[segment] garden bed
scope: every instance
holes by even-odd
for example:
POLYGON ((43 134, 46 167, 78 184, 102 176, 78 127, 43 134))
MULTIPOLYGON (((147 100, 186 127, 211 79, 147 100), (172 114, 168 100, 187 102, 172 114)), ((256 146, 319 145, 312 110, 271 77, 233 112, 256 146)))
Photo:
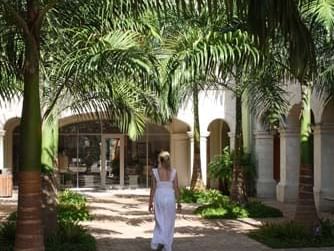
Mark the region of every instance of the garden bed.
POLYGON ((248 218, 266 218, 281 217, 283 216, 282 212, 278 209, 268 206, 259 201, 253 200, 241 205, 237 203, 231 201, 228 196, 224 196, 218 191, 213 189, 201 192, 187 190, 183 189, 181 193, 181 201, 184 203, 197 203, 200 205, 195 211, 196 214, 200 215, 204 218, 209 219, 225 219, 248 218))
POLYGON ((272 248, 295 248, 318 247, 330 247, 334 246, 334 223, 328 220, 324 221, 321 221, 320 231, 316 234, 306 230, 302 225, 299 225, 292 222, 277 224, 266 224, 258 229, 251 231, 248 235, 249 237, 262 243, 272 248))
MULTIPOLYGON (((96 242, 94 237, 88 233, 88 231, 79 223, 82 221, 90 220, 91 218, 87 208, 87 201, 85 197, 77 193, 66 190, 59 194, 58 200, 60 201, 57 209, 58 213, 58 221, 59 229, 45 239, 45 251, 96 251, 96 242)), ((0 223, 0 251, 12 251, 14 247, 17 214, 14 212, 7 216, 7 219, 2 223, 0 223)))

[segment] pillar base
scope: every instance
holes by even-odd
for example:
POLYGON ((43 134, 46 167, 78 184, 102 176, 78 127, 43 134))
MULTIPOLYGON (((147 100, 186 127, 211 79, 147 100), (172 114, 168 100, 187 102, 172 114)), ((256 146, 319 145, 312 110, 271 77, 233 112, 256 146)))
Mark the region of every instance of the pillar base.
POLYGON ((276 190, 276 184, 275 180, 257 180, 256 185, 257 197, 262 198, 275 198, 276 190))
POLYGON ((278 201, 283 202, 296 202, 298 197, 298 186, 296 185, 285 184, 279 183, 276 188, 276 196, 278 201))
POLYGON ((326 191, 322 190, 324 191, 314 191, 315 203, 318 211, 323 212, 333 212, 334 208, 334 194, 329 192, 330 191, 326 191))

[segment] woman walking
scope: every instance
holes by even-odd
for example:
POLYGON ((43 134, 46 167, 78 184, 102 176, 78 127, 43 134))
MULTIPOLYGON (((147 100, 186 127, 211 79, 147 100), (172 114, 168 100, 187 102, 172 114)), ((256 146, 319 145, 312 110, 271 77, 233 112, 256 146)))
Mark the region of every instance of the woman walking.
MULTIPOLYGON (((159 154, 159 163, 158 168, 152 170, 153 174, 149 204, 149 210, 150 212, 154 211, 155 217, 155 226, 151 243, 151 247, 153 250, 166 251, 172 251, 172 247, 176 214, 176 201, 178 201, 179 195, 179 191, 176 170, 170 167, 170 157, 168 152, 164 151, 159 154)), ((181 204, 177 202, 177 209, 181 211, 181 204)))

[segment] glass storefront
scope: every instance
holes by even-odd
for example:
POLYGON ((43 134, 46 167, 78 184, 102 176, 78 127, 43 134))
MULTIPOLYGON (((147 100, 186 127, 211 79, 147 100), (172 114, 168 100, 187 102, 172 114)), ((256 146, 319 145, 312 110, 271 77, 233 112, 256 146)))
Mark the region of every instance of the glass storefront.
POLYGON ((170 139, 168 132, 163 128, 153 128, 150 126, 144 136, 140 137, 137 141, 132 141, 127 137, 126 153, 125 176, 125 184, 131 186, 138 184, 138 186, 143 187, 147 187, 150 185, 151 173, 152 168, 156 168, 158 163, 158 155, 160 151, 169 151, 170 139))
MULTIPOLYGON (((147 124, 144 135, 135 140, 131 140, 126 134, 122 134, 117 127, 112 126, 111 122, 106 120, 95 120, 93 121, 79 122, 63 126, 59 130, 59 139, 58 168, 60 175, 60 182, 63 187, 111 188, 126 187, 148 187, 150 183, 151 168, 157 167, 157 161, 158 153, 163 150, 169 151, 170 141, 170 136, 168 130, 162 126, 147 124)), ((19 167, 19 126, 13 131, 13 171, 15 177, 19 167)), ((15 178, 13 182, 17 183, 15 178)))
POLYGON ((60 155, 63 151, 68 159, 68 170, 64 172, 63 184, 67 186, 78 187, 104 187, 109 188, 121 186, 130 187, 148 187, 150 183, 150 179, 151 169, 157 165, 157 159, 158 153, 162 150, 169 150, 170 139, 168 131, 164 127, 148 124, 144 135, 140 137, 135 141, 131 140, 127 135, 121 134, 117 128, 111 126, 109 121, 89 121, 66 125, 60 129, 60 135, 59 143, 60 155))

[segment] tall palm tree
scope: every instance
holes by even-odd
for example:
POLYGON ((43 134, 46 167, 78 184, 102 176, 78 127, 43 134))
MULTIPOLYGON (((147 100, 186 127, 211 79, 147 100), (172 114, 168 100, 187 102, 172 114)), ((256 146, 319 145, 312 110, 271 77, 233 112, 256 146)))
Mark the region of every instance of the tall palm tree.
MULTIPOLYGON (((301 87, 300 146, 299 190, 298 195, 297 206, 295 216, 295 221, 301 223, 312 230, 319 222, 318 216, 314 201, 313 186, 314 179, 313 174, 313 147, 311 123, 311 95, 314 88, 319 91, 326 101, 333 97, 333 87, 332 83, 333 75, 333 69, 330 61, 333 49, 332 40, 333 42, 333 23, 334 5, 329 1, 312 1, 302 6, 302 16, 311 33, 316 46, 315 51, 317 62, 318 74, 310 74, 308 71, 301 74, 291 67, 286 60, 287 57, 276 60, 271 65, 284 66, 286 73, 299 80, 301 87)), ((279 84, 274 85, 279 87, 279 84)))
MULTIPOLYGON (((22 159, 20 160, 18 216, 15 246, 15 250, 44 250, 41 216, 41 190, 40 179, 41 157, 41 129, 40 90, 41 85, 40 81, 44 65, 42 49, 46 40, 50 45, 54 41, 52 37, 44 35, 47 30, 43 24, 46 16, 54 14, 52 21, 57 23, 63 16, 57 16, 57 10, 50 13, 57 1, 52 1, 44 5, 37 1, 33 0, 10 2, 2 0, 0 4, 1 22, 5 21, 9 27, 17 30, 19 35, 16 41, 22 41, 22 47, 25 52, 22 66, 24 91, 23 92, 23 107, 21 125, 22 159), (34 239, 34 242, 27 242, 26 239, 34 239)), ((154 86, 155 82, 148 76, 153 74, 149 65, 152 60, 148 55, 144 56, 146 51, 137 48, 141 43, 139 37, 133 32, 128 32, 109 34, 99 34, 95 33, 96 37, 89 37, 88 29, 77 30, 73 41, 78 40, 77 45, 80 49, 75 56, 75 60, 66 60, 62 71, 63 81, 63 85, 70 86, 69 90, 77 89, 83 91, 88 99, 93 97, 101 91, 103 81, 112 76, 106 86, 103 93, 115 94, 115 99, 111 100, 106 96, 98 102, 106 113, 118 116, 116 120, 120 123, 122 129, 129 129, 130 134, 135 135, 143 126, 144 115, 151 113, 153 109, 141 108, 139 100, 152 104, 150 98, 154 95, 145 95, 138 91, 138 86, 131 84, 125 85, 126 81, 142 80, 141 84, 150 84, 154 86), (127 102, 120 110, 114 110, 110 113, 110 108, 115 108, 116 104, 124 103, 121 94, 135 94, 131 102, 127 102), (95 92, 88 95, 88 89, 95 83, 95 92), (84 86, 74 85, 78 80, 85 81, 84 86), (92 72, 101 70, 100 74, 94 79, 92 72), (79 62, 83 69, 74 68, 79 62), (116 87, 111 83, 121 83, 116 87), (91 74, 90 80, 85 74, 91 74), (113 48, 115 42, 120 43, 113 48), (120 44, 126 47, 119 48, 120 44), (105 70, 110 70, 107 75, 105 70), (113 89, 116 88, 118 93, 113 89)), ((84 10, 76 6, 67 3, 61 7, 73 15, 66 20, 69 24, 73 21, 82 21, 85 16, 78 12, 84 10)), ((102 1, 98 1, 80 7, 85 7, 84 11, 92 17, 99 15, 105 17, 105 13, 96 13, 96 7, 102 1)), ((116 17, 122 14, 119 8, 114 8, 112 14, 116 17)), ((91 102, 86 105, 95 108, 97 103, 91 102)), ((130 6, 125 5, 123 9, 125 14, 130 6)), ((109 5, 104 1, 106 11, 109 5)), ((92 28, 94 31, 94 26, 90 24, 92 28)))
MULTIPOLYGON (((214 19, 210 17, 208 12, 203 11, 199 15, 188 13, 188 16, 181 18, 175 14, 174 19, 170 17, 174 14, 169 14, 164 23, 166 32, 165 47, 169 52, 170 56, 168 64, 169 73, 173 81, 178 84, 179 93, 181 101, 191 98, 193 107, 194 118, 193 133, 194 140, 193 167, 191 183, 191 189, 199 188, 203 188, 203 184, 201 171, 200 148, 200 132, 198 108, 198 95, 200 91, 210 88, 214 88, 218 85, 209 80, 208 76, 212 75, 216 76, 218 72, 227 67, 227 65, 241 62, 243 57, 252 57, 255 62, 257 58, 257 51, 253 44, 254 40, 243 31, 238 28, 232 29, 228 26, 234 23, 229 24, 229 20, 222 16, 214 19)), ((247 59, 242 61, 247 64, 247 59)))
POLYGON ((317 211, 315 206, 313 188, 314 179, 313 170, 313 149, 311 111, 311 95, 314 88, 322 90, 322 94, 327 95, 327 99, 333 97, 333 85, 331 82, 333 75, 332 64, 329 59, 333 56, 332 45, 334 38, 334 2, 323 0, 321 1, 312 1, 302 7, 303 15, 309 26, 313 37, 316 42, 316 50, 317 63, 319 74, 312 75, 307 78, 300 78, 301 92, 301 109, 300 142, 301 153, 300 160, 299 189, 295 217, 295 221, 302 223, 311 229, 319 223, 317 211))
POLYGON ((20 161, 21 167, 19 174, 19 195, 17 229, 17 237, 15 243, 15 250, 23 250, 28 247, 34 250, 44 250, 41 216, 41 207, 40 202, 41 198, 40 177, 41 155, 41 118, 39 92, 40 46, 40 35, 41 27, 47 11, 51 6, 49 5, 42 7, 38 1, 28 0, 25 4, 26 15, 24 16, 19 14, 21 10, 17 10, 15 5, 6 1, 0 1, 2 16, 6 18, 7 25, 13 26, 22 33, 25 51, 23 72, 24 94, 21 125, 21 145, 22 157, 20 161), (27 243, 26 239, 35 239, 27 243))

